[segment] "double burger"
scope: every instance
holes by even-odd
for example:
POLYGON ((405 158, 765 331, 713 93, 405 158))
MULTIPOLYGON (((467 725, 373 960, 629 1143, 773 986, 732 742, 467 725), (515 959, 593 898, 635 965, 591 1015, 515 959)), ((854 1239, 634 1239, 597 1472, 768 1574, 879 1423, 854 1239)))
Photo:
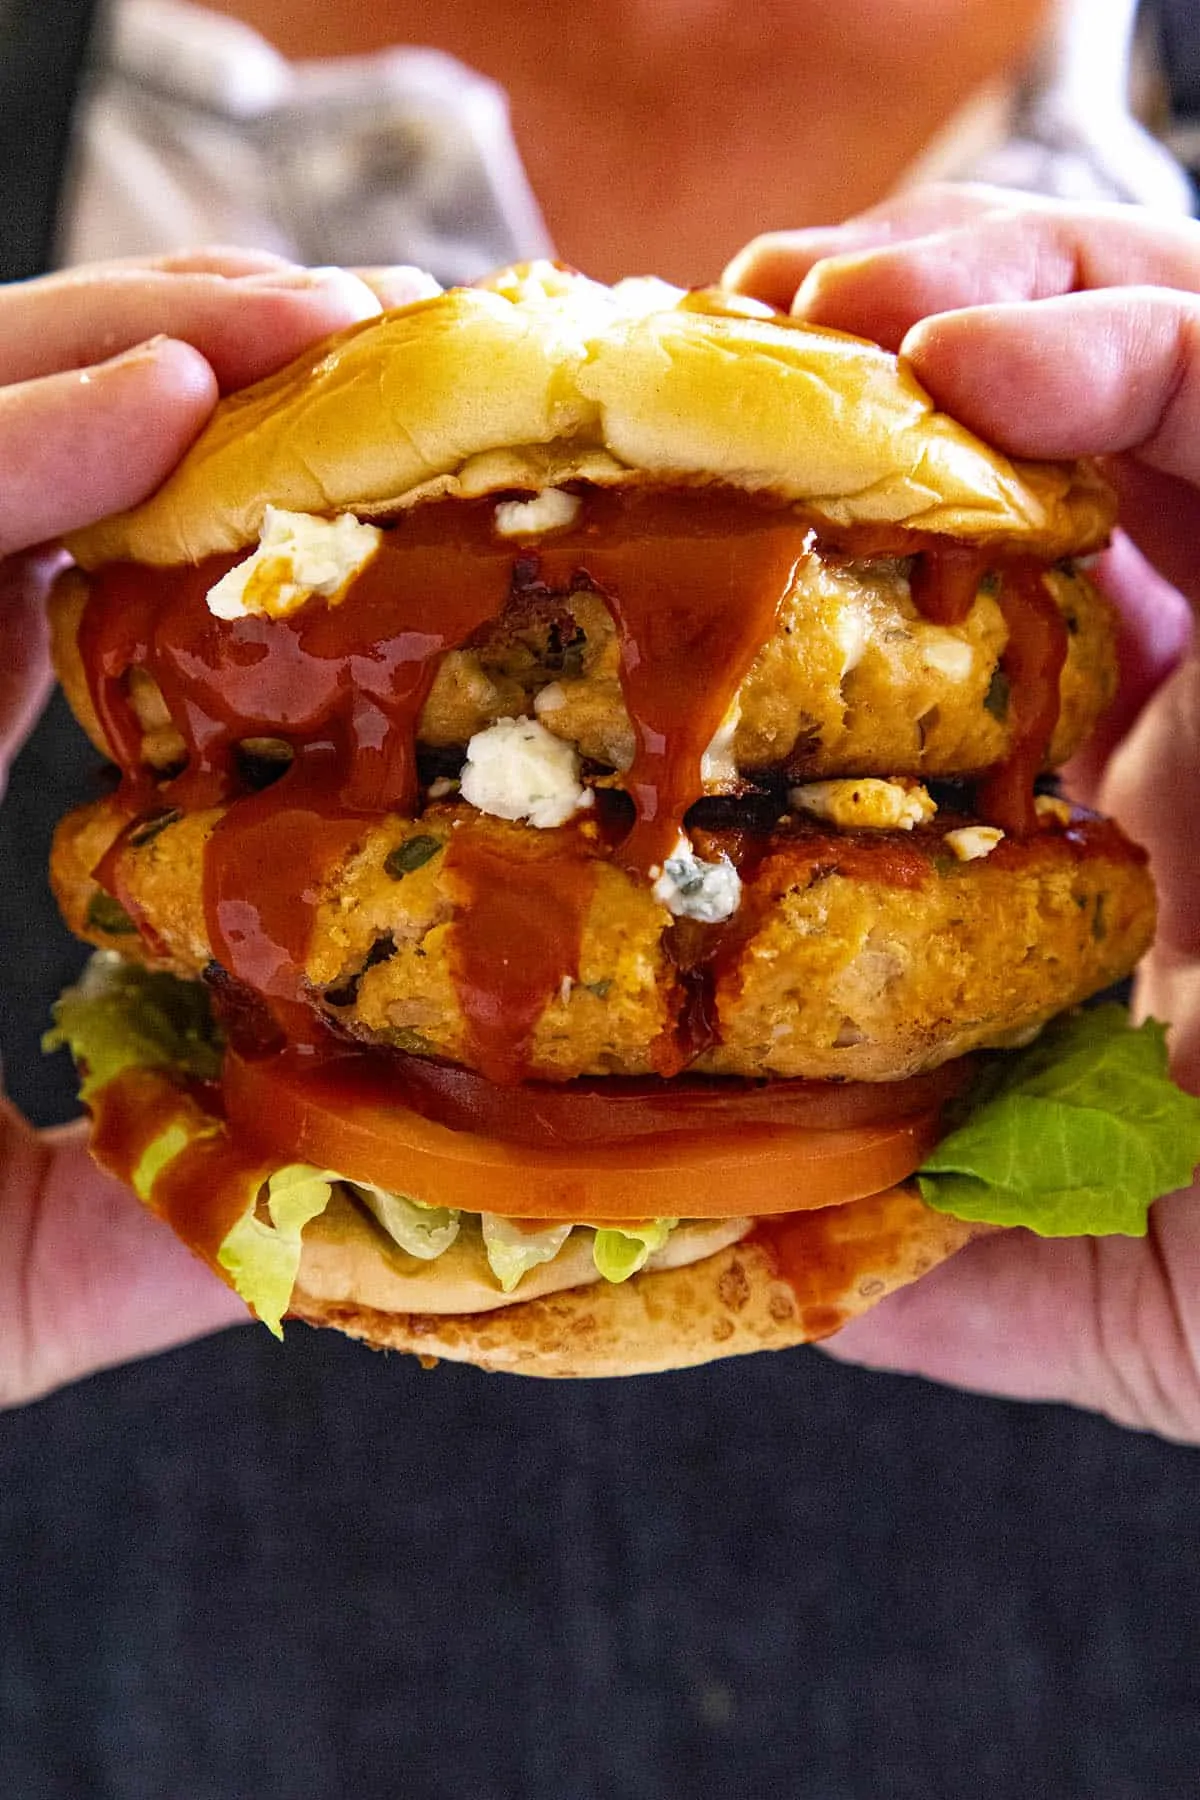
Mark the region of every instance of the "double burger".
POLYGON ((144 505, 78 534, 52 600, 56 666, 78 720, 118 773, 110 792, 60 825, 52 874, 66 920, 98 953, 57 1007, 53 1039, 75 1052, 98 1160, 123 1179, 276 1330, 287 1315, 427 1357, 557 1377, 645 1372, 820 1338, 989 1229, 1140 1233, 1154 1196, 1187 1182, 1200 1152, 1200 1105, 1170 1087, 1161 1028, 1081 1003, 1126 975, 1151 940, 1155 901, 1143 854, 1115 827, 1061 799, 1051 773, 1078 749, 1114 690, 1114 629, 1081 564, 1110 534, 1113 498, 1094 468, 1008 462, 938 411, 901 362, 868 341, 800 325, 750 301, 640 279, 608 288, 549 265, 530 265, 357 325, 222 405, 174 476, 144 505))

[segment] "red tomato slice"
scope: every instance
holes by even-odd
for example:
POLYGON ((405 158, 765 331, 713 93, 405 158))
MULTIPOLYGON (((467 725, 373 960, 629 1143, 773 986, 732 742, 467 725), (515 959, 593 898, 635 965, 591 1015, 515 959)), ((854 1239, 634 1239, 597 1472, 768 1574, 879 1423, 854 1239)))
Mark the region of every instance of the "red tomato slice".
POLYGON ((743 1080, 729 1077, 619 1078, 578 1079, 558 1085, 534 1081, 512 1086, 498 1084, 471 1070, 409 1055, 393 1055, 382 1066, 378 1057, 351 1053, 369 1090, 452 1129, 540 1149, 609 1145, 637 1138, 756 1126, 835 1130, 890 1123, 936 1108, 962 1091, 974 1073, 974 1060, 965 1057, 926 1073, 899 1081, 878 1083, 788 1080, 743 1080))
POLYGON ((355 1060, 310 1063, 289 1053, 251 1061, 229 1051, 222 1083, 230 1125, 258 1152, 271 1152, 284 1161, 306 1161, 435 1205, 528 1218, 615 1221, 663 1216, 714 1217, 779 1213, 832 1205, 880 1192, 910 1175, 939 1138, 939 1108, 890 1122, 839 1130, 813 1130, 777 1125, 745 1125, 599 1147, 532 1148, 442 1126, 383 1096, 379 1083, 367 1094, 353 1076, 355 1060))

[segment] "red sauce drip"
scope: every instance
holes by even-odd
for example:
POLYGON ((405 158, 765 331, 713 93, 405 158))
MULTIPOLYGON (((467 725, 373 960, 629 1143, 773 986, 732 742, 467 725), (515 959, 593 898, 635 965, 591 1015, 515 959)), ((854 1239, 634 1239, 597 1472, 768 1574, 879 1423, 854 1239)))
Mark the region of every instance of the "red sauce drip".
POLYGON ((924 617, 938 625, 951 626, 963 624, 972 609, 983 577, 994 558, 974 546, 948 542, 934 550, 925 551, 917 556, 911 578, 912 599, 924 617))
POLYGON ((1039 829, 1034 800, 1034 782, 1045 762, 1059 713, 1061 672, 1066 658, 1068 639, 1065 622, 1046 586, 1040 566, 1024 561, 1004 569, 1000 601, 1010 635, 1001 659, 1001 668, 1009 684, 1009 713, 1012 737, 1008 757, 980 785, 976 794, 981 818, 1016 836, 1030 835, 1039 829))
POLYGON ((323 879, 363 836, 364 818, 343 813, 338 806, 336 759, 327 745, 303 748, 286 775, 272 787, 241 799, 226 812, 210 839, 205 856, 205 913, 214 958, 236 981, 261 996, 290 1041, 316 1046, 325 1041, 327 1030, 304 998, 305 962, 323 879))
MULTIPOLYGON (((441 659, 499 615, 518 581, 563 593, 588 585, 602 592, 620 639, 622 681, 638 745, 626 784, 638 811, 621 860, 641 873, 668 854, 701 787, 701 759, 772 624, 812 532, 802 518, 724 495, 592 495, 577 526, 535 547, 495 538, 492 501, 424 508, 400 521, 340 605, 312 602, 287 618, 215 619, 206 606, 207 591, 236 559, 214 558, 195 568, 155 571, 120 564, 96 576, 79 640, 96 710, 122 770, 130 813, 144 809, 154 788, 141 763, 141 729, 129 700, 130 671, 143 668, 156 682, 187 749, 186 769, 157 790, 158 803, 196 809, 234 800, 211 838, 206 859, 206 914, 215 956, 233 977, 266 998, 290 1037, 313 1035, 304 1025, 303 969, 321 877, 350 849, 367 817, 413 811, 417 798, 415 747, 419 718, 441 659), (262 793, 244 796, 235 753, 243 738, 284 737, 296 752, 290 773, 262 793)), ((560 925, 530 954, 529 910, 500 904, 505 883, 464 874, 472 925, 457 935, 490 944, 488 958, 464 949, 457 959, 463 1003, 483 1057, 515 1079, 521 1056, 500 1051, 503 1029, 527 1044, 535 988, 543 1004, 577 965, 583 878, 568 856, 524 878, 543 918, 555 889, 560 925), (508 929, 510 954, 495 955, 508 929)), ((105 863, 102 875, 119 886, 119 853, 105 863)))
POLYGON ((133 922, 144 942, 157 954, 168 956, 168 951, 152 921, 129 888, 124 876, 124 853, 131 837, 136 835, 138 827, 144 822, 139 814, 131 819, 119 833, 94 869, 93 874, 100 887, 115 898, 133 922))
MULTIPOLYGON (((622 690, 635 733, 634 760, 623 782, 636 807, 636 823, 621 849, 622 864, 640 875, 666 859, 680 835, 685 814, 702 791, 701 761, 755 657, 769 637, 800 560, 812 549, 812 529, 791 513, 768 513, 722 496, 625 503, 617 536, 611 518, 596 517, 587 528, 598 536, 580 557, 581 568, 602 591, 620 639, 622 690)), ((558 548, 543 557, 543 567, 561 564, 558 548)))
MULTIPOLYGON (((1042 566, 1027 558, 1001 563, 1000 605, 1010 634, 999 665, 1009 684, 1010 754, 979 786, 977 798, 980 817, 1014 836, 1027 836, 1039 828, 1034 802, 1034 781, 1043 768, 1058 717, 1060 702, 1060 679, 1069 644, 1065 622, 1045 584, 1042 566)), ((912 598, 924 616, 942 625, 959 624, 967 618, 990 558, 970 546, 948 543, 918 554, 911 581, 912 598)))
POLYGON ((385 540, 379 553, 353 584, 351 596, 335 607, 318 600, 286 618, 215 619, 206 606, 206 594, 236 558, 213 558, 195 567, 156 571, 118 564, 96 575, 79 642, 97 712, 127 781, 141 784, 140 731, 126 692, 128 673, 139 666, 153 676, 187 748, 187 770, 160 791, 168 803, 194 808, 220 803, 239 789, 234 749, 246 737, 275 736, 301 746, 322 743, 331 747, 328 790, 346 812, 410 811, 416 799, 415 727, 442 656, 500 612, 508 592, 512 552, 476 534, 459 544, 439 509, 439 517, 385 540))
POLYGON ((892 1202, 888 1194, 840 1206, 758 1219, 745 1243, 759 1245, 767 1252, 778 1276, 791 1288, 806 1332, 815 1340, 837 1331, 862 1305, 856 1297, 865 1264, 874 1260, 882 1269, 893 1263, 904 1240, 903 1228, 887 1216, 892 1202), (853 1229, 847 1229, 847 1220, 853 1215, 853 1229))
POLYGON ((454 932, 452 960, 457 993, 470 1030, 475 1066, 495 1083, 518 1083, 527 1073, 533 1035, 546 1006, 567 979, 577 979, 583 921, 595 887, 597 862, 569 852, 515 859, 510 846, 503 853, 462 832, 451 840, 445 867, 461 897, 460 928, 454 932))
MULTIPOLYGON (((245 1210, 248 1188, 265 1180, 278 1164, 278 1157, 263 1162, 233 1142, 225 1131, 193 1141, 160 1173, 153 1186, 150 1205, 192 1249, 228 1281, 216 1258, 221 1243, 245 1210)), ((89 1105, 93 1118, 91 1150, 101 1164, 130 1187, 146 1147, 176 1122, 192 1117, 188 1093, 156 1071, 143 1068, 123 1071, 91 1097, 89 1105)), ((201 1102, 208 1113, 219 1110, 219 1097, 205 1090, 201 1102)))
POLYGON ((226 1132, 195 1140, 167 1165, 153 1186, 152 1207, 186 1244, 206 1261, 228 1283, 229 1277, 217 1260, 219 1247, 246 1209, 248 1195, 263 1184, 279 1166, 278 1156, 261 1160, 226 1132))

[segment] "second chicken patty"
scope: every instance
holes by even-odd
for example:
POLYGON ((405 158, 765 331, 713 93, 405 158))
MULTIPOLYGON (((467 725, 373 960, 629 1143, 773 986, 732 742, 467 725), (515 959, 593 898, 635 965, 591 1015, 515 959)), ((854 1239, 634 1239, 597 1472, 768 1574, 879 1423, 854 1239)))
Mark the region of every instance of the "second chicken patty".
MULTIPOLYGON (((518 895, 531 867, 556 858, 582 871, 587 887, 576 961, 540 1006, 531 1029, 527 1074, 543 1079, 664 1073, 680 1065, 680 1028, 702 989, 707 1037, 695 1069, 722 1075, 864 1080, 898 1079, 978 1048, 1020 1042, 1054 1014, 1125 975, 1151 942, 1154 894, 1143 856, 1110 824, 1085 817, 1050 819, 1032 840, 1003 840, 986 856, 959 861, 952 833, 970 824, 950 815, 910 832, 834 832, 795 817, 753 842, 736 833, 696 833, 697 848, 711 860, 727 852, 742 860, 742 899, 734 921, 719 929, 674 919, 649 888, 623 872, 594 823, 541 832, 487 818, 462 805, 437 805, 416 820, 366 820, 348 849, 324 869, 303 968, 313 1006, 352 1036, 474 1066, 478 1063, 461 977, 462 949, 473 930, 472 899, 459 870, 466 849, 486 855, 518 895)), ((157 946, 153 951, 91 873, 128 821, 115 802, 105 801, 73 813, 59 828, 51 870, 68 924, 86 940, 187 973, 209 972, 214 957, 204 904, 205 849, 224 817, 220 808, 164 820, 127 843, 120 860, 120 891, 157 946)))

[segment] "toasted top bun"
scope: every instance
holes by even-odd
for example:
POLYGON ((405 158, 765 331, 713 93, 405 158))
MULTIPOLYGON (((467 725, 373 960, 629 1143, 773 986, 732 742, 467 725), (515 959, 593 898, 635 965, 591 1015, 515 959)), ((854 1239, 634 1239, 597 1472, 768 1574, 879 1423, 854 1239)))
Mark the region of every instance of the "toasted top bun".
POLYGON ((520 1374, 565 1378, 647 1374, 766 1349, 778 1349, 826 1337, 898 1288, 922 1276, 988 1228, 970 1224, 925 1207, 914 1187, 905 1185, 867 1199, 787 1217, 789 1279, 784 1279, 769 1238, 754 1234, 685 1266, 644 1271, 619 1286, 602 1282, 541 1295, 493 1312, 446 1314, 385 1310, 355 1290, 353 1247, 338 1248, 343 1220, 320 1218, 306 1229, 300 1275, 290 1314, 314 1325, 334 1327, 373 1345, 520 1374))
POLYGON ((803 505, 834 524, 891 523, 1054 557, 1093 549, 1106 537, 1115 516, 1111 492, 1091 465, 1013 464, 939 412, 903 363, 871 342, 805 325, 717 289, 693 295, 648 278, 609 288, 544 262, 502 272, 481 288, 458 288, 367 321, 306 352, 278 374, 222 401, 184 462, 149 502, 70 537, 67 547, 85 569, 120 559, 168 567, 255 543, 266 505, 315 514, 387 515, 430 498, 535 490, 578 478, 611 487, 627 483, 721 484, 803 505))

